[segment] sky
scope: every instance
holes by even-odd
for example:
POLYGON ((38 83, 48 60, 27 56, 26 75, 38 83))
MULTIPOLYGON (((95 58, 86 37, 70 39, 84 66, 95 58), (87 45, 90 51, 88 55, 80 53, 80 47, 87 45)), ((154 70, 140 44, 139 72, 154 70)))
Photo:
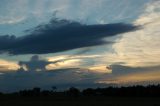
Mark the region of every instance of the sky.
POLYGON ((119 86, 141 84, 139 85, 154 84, 158 84, 160 80, 160 48, 159 50, 160 42, 160 33, 159 29, 160 25, 160 0, 33 0, 1 0, 0 3, 0 76, 0 91, 8 92, 35 87, 40 87, 46 89, 50 88, 52 86, 57 86, 57 88, 65 88, 73 86, 82 88, 115 85, 121 85, 119 86))

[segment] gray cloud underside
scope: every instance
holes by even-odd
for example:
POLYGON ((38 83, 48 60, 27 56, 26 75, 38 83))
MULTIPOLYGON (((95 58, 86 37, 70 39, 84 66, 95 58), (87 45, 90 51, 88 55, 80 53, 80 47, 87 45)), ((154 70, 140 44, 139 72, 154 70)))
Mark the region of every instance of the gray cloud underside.
MULTIPOLYGON (((116 81, 116 78, 120 76, 129 75, 135 73, 144 72, 144 73, 148 72, 152 70, 159 69, 160 67, 160 66, 137 68, 139 67, 135 68, 124 66, 118 65, 114 65, 112 66, 113 70, 113 73, 111 74, 100 74, 96 73, 83 69, 76 68, 60 69, 49 71, 43 72, 45 71, 39 72, 22 72, 6 73, 2 75, 0 75, 0 91, 8 92, 11 91, 11 92, 35 87, 39 87, 47 89, 51 88, 51 86, 57 86, 59 90, 60 89, 65 89, 72 86, 77 87, 87 88, 90 87, 104 87, 112 85, 117 85, 113 83, 109 84, 110 83, 102 84, 95 83, 96 81, 105 79, 107 81, 116 81)), ((148 84, 157 83, 157 81, 152 81, 152 83, 143 81, 139 83, 142 84, 148 84)), ((128 83, 133 85, 140 84, 138 83, 128 83)))
POLYGON ((155 69, 156 71, 159 70, 160 66, 160 65, 147 67, 132 67, 120 65, 113 65, 111 66, 112 68, 112 74, 116 76, 127 75, 136 73, 140 73, 145 72, 143 73, 150 72, 151 72, 151 69, 153 73, 155 69))
POLYGON ((130 25, 132 24, 117 23, 113 24, 95 25, 87 25, 76 22, 66 20, 62 20, 54 19, 56 20, 52 20, 47 24, 38 26, 30 31, 30 34, 20 37, 15 37, 14 35, 10 36, 9 35, 1 36, 0 37, 0 53, 4 53, 7 52, 7 53, 15 55, 20 54, 43 54, 50 53, 63 52, 63 51, 75 49, 85 47, 100 45, 110 43, 108 42, 103 40, 103 38, 108 37, 127 32, 135 30, 140 27, 130 25))
POLYGON ((7 92, 12 92, 20 90, 27 89, 35 87, 40 87, 45 89, 49 89, 53 86, 59 87, 57 88, 59 89, 65 89, 73 86, 76 87, 84 88, 93 87, 99 87, 103 84, 96 84, 93 82, 101 77, 102 76, 95 73, 88 72, 87 70, 77 69, 79 68, 74 68, 72 69, 60 69, 47 72, 21 72, 11 73, 7 73, 3 75, 0 75, 0 91, 7 92), (69 78, 67 77, 70 76, 69 78))

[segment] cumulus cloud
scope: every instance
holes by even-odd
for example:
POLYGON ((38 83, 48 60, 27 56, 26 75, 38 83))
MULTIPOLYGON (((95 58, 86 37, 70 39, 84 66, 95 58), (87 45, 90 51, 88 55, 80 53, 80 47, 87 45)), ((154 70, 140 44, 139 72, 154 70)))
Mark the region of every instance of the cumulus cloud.
POLYGON ((51 53, 62 52, 68 50, 76 49, 78 48, 87 47, 105 44, 109 43, 111 43, 103 40, 106 37, 110 37, 119 34, 135 30, 140 27, 138 27, 130 24, 118 23, 114 24, 94 25, 87 25, 76 22, 65 20, 53 19, 47 24, 38 26, 29 33, 31 34, 22 37, 18 37, 6 35, 4 36, 0 36, 0 51, 1 53, 18 54, 40 54, 51 53))
POLYGON ((52 62, 45 61, 47 60, 40 59, 38 55, 34 55, 34 57, 33 55, 29 61, 19 61, 19 63, 18 63, 20 67, 21 68, 17 71, 26 71, 33 72, 42 71, 46 71, 46 65, 50 64, 52 62))
POLYGON ((108 63, 112 64, 119 63, 122 65, 133 67, 147 67, 160 65, 160 48, 159 50, 160 42, 160 33, 159 29, 160 25, 160 1, 155 1, 146 5, 146 8, 143 14, 139 16, 139 18, 132 23, 135 25, 139 25, 143 26, 143 28, 139 30, 134 31, 119 35, 119 37, 112 46, 114 53, 105 53, 106 58, 102 60, 104 61, 108 60, 108 63))

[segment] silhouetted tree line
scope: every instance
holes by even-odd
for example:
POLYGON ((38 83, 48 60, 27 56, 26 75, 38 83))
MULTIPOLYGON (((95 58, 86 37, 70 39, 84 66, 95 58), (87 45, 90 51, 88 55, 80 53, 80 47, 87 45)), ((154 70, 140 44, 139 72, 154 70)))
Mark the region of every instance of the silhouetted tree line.
POLYGON ((72 87, 69 89, 65 91, 57 91, 57 89, 56 87, 52 87, 52 90, 41 90, 39 87, 28 90, 23 90, 18 92, 7 94, 0 93, 1 97, 3 95, 22 96, 53 96, 58 97, 56 96, 69 97, 75 97, 92 96, 101 96, 120 97, 124 96, 129 97, 127 96, 138 97, 142 96, 145 97, 160 97, 160 85, 151 85, 147 86, 139 86, 121 87, 114 87, 100 88, 92 89, 94 88, 89 88, 82 90, 80 90, 74 87, 72 87))

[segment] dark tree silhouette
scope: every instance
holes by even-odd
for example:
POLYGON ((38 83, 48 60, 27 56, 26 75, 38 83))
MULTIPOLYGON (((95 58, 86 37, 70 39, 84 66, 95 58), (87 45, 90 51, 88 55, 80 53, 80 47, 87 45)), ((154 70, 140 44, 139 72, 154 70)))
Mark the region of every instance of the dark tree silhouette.
POLYGON ((82 91, 83 95, 87 96, 91 96, 95 94, 95 90, 91 88, 90 88, 83 90, 83 93, 82 91))
POLYGON ((75 88, 76 87, 72 87, 66 92, 70 95, 73 96, 79 96, 80 94, 80 93, 79 89, 75 88))
POLYGON ((57 88, 56 86, 52 86, 52 91, 55 92, 56 92, 57 88))
POLYGON ((117 97, 160 97, 160 85, 150 85, 146 86, 139 86, 123 87, 115 87, 99 88, 95 89, 91 88, 85 89, 82 91, 74 87, 71 87, 69 90, 60 92, 56 91, 58 89, 54 86, 53 86, 51 91, 47 90, 41 90, 41 89, 37 87, 30 90, 24 90, 14 93, 9 94, 1 93, 0 92, 0 96, 8 95, 23 96, 51 96, 56 97, 58 96, 67 97, 65 96, 70 97, 87 96, 96 96, 117 97))

